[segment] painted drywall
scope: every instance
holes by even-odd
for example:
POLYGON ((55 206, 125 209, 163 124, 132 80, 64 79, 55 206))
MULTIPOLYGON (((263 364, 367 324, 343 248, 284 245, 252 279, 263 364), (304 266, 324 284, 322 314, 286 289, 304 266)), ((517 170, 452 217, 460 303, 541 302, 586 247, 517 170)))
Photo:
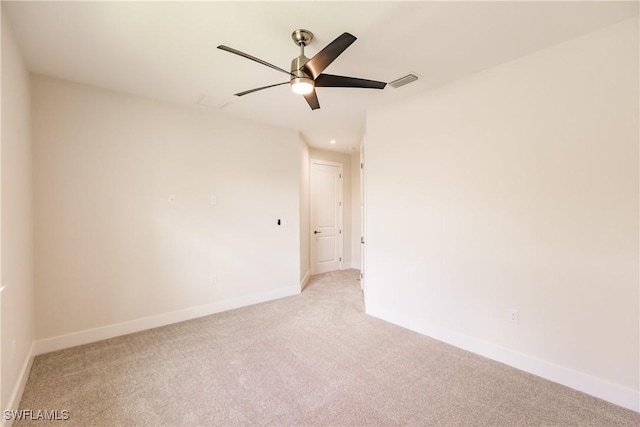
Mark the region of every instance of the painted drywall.
POLYGON ((310 169, 309 144, 300 132, 300 158, 299 162, 300 166, 300 176, 299 180, 300 190, 300 280, 301 288, 304 288, 310 276, 310 183, 310 169))
POLYGON ((639 411, 639 309, 638 244, 639 160, 638 22, 635 18, 485 71, 399 103, 372 110, 367 119, 367 312, 472 349, 482 348, 507 362, 539 373, 546 369, 552 378, 639 411), (519 309, 519 323, 509 323, 509 309, 519 309))
POLYGON ((351 239, 352 219, 351 194, 351 159, 349 154, 319 149, 311 147, 309 155, 311 160, 322 160, 340 163, 343 165, 343 269, 352 268, 351 261, 352 248, 351 239))
POLYGON ((351 248, 351 267, 359 270, 361 261, 361 250, 360 246, 361 228, 361 208, 360 175, 360 152, 351 154, 350 158, 351 162, 351 248))
POLYGON ((297 132, 234 119, 202 109, 182 107, 41 76, 32 76, 32 90, 36 217, 35 221, 36 261, 35 276, 36 338, 40 340, 204 306, 221 307, 237 306, 236 301, 260 301, 260 295, 284 295, 300 292, 299 211, 299 140, 297 132))
POLYGON ((34 319, 33 302, 33 229, 32 175, 32 154, 29 75, 15 41, 10 24, 3 12, 1 27, 1 91, 2 95, 1 128, 1 285, 6 287, 2 292, 1 325, 1 406, 3 410, 16 408, 27 368, 30 362, 30 351, 33 340, 34 319))

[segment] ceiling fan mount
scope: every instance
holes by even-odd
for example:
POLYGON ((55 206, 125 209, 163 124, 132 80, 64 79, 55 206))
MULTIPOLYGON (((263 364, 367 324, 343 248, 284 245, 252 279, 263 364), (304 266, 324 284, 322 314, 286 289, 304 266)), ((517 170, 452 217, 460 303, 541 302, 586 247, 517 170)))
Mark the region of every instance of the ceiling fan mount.
POLYGON ((345 32, 310 59, 304 55, 304 48, 311 43, 314 37, 311 31, 303 29, 296 29, 291 36, 294 43, 300 47, 300 54, 292 60, 290 72, 251 55, 223 45, 218 46, 219 49, 241 56, 289 75, 289 81, 253 89, 235 94, 237 96, 242 96, 265 89, 290 83, 292 89, 295 93, 303 95, 312 110, 319 109, 320 107, 316 92, 317 87, 365 88, 372 89, 383 89, 387 83, 351 77, 326 74, 322 73, 338 56, 356 40, 355 36, 345 32))
POLYGON ((311 31, 304 29, 298 29, 293 32, 291 36, 294 42, 298 46, 306 46, 310 44, 314 37, 313 33, 311 31))

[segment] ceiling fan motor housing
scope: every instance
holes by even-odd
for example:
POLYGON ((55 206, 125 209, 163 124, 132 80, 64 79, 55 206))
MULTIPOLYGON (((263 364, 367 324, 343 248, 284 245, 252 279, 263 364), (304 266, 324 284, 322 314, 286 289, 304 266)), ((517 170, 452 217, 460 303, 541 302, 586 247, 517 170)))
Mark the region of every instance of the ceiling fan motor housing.
POLYGON ((300 55, 292 60, 291 65, 291 72, 292 76, 291 81, 293 82, 294 79, 307 79, 312 81, 312 78, 306 73, 302 70, 303 66, 310 60, 306 56, 300 55))
POLYGON ((291 65, 291 76, 290 83, 292 88, 295 93, 303 94, 307 94, 313 91, 314 84, 314 80, 305 72, 301 69, 308 60, 303 54, 298 57, 293 59, 291 65))

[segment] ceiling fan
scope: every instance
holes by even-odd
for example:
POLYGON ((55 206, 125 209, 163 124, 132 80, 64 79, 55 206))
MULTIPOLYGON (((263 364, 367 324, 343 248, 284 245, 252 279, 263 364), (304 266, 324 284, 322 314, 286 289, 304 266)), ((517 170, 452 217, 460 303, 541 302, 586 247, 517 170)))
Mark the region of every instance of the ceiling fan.
POLYGON ((255 57, 227 46, 221 45, 217 48, 246 58, 284 73, 290 76, 289 81, 261 87, 237 93, 236 96, 242 96, 265 89, 290 83, 293 92, 303 95, 312 110, 321 108, 314 88, 321 87, 337 87, 383 89, 387 83, 351 77, 333 75, 322 73, 335 59, 355 41, 356 37, 346 32, 338 37, 310 59, 304 55, 304 49, 313 39, 313 35, 309 30, 299 29, 292 33, 293 42, 300 47, 300 55, 292 60, 290 72, 255 57))

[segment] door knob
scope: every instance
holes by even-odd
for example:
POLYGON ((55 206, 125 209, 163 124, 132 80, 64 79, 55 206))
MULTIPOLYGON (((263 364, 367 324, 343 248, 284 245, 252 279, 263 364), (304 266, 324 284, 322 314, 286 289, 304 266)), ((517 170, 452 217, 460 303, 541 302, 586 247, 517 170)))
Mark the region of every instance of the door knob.
POLYGON ((316 230, 315 229, 314 234, 319 234, 322 232, 320 232, 316 230))

